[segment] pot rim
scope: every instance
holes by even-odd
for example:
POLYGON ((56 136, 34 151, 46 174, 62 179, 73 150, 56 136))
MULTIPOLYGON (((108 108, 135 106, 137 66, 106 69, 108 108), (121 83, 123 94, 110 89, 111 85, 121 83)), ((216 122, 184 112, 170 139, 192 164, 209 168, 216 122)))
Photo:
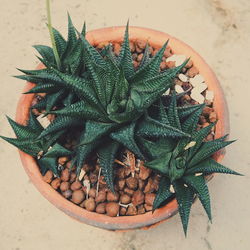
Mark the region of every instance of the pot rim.
MULTIPOLYGON (((111 217, 93 212, 90 212, 78 206, 66 199, 55 190, 47 183, 45 183, 39 170, 37 163, 33 157, 19 150, 21 160, 23 166, 31 181, 42 195, 54 205, 68 215, 77 220, 84 223, 101 228, 111 230, 125 230, 141 228, 148 228, 158 224, 170 218, 178 212, 178 208, 176 199, 172 200, 164 206, 158 209, 154 213, 148 212, 141 215, 129 216, 111 217)), ((211 69, 201 56, 188 45, 174 37, 162 32, 142 27, 130 26, 129 31, 130 41, 141 40, 147 40, 154 47, 161 47, 170 38, 169 45, 175 54, 183 54, 190 58, 206 81, 209 90, 213 90, 214 94, 214 100, 213 105, 218 117, 218 121, 216 125, 215 139, 229 133, 229 117, 227 105, 223 91, 215 75, 211 69)), ((123 41, 125 26, 112 27, 97 29, 87 33, 86 38, 93 46, 103 42, 119 42, 123 41)), ((23 124, 27 122, 29 115, 29 110, 34 94, 22 95, 18 103, 16 113, 16 122, 23 124)), ((214 155, 215 160, 219 162, 224 158, 225 150, 221 150, 214 155)), ((27 91, 35 85, 32 83, 27 83, 23 92, 27 91)))

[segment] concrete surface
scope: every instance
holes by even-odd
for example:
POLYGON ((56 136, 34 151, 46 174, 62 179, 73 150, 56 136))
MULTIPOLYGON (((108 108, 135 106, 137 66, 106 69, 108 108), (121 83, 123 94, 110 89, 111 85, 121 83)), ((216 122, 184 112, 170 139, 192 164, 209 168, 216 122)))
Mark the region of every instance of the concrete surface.
MULTIPOLYGON (((250 77, 249 73, 250 61, 250 41, 249 37, 250 5, 249 0, 157 0, 121 1, 107 0, 103 1, 89 0, 53 1, 53 24, 65 33, 66 29, 66 9, 70 12, 74 22, 78 28, 86 19, 88 29, 117 25, 124 25, 129 17, 132 25, 144 26, 167 32, 185 41, 199 52, 213 68, 222 84, 229 106, 231 117, 231 138, 238 138, 237 142, 228 148, 224 164, 246 175, 245 177, 238 177, 222 175, 218 176, 209 184, 212 200, 213 224, 210 225, 199 203, 194 205, 191 213, 188 238, 184 238, 180 221, 178 216, 150 231, 136 231, 124 233, 116 233, 104 231, 76 222, 63 214, 42 197, 29 181, 21 165, 17 151, 14 147, 0 140, 0 193, 1 197, 0 214, 0 250, 58 250, 98 249, 123 250, 157 249, 187 250, 191 249, 204 250, 245 250, 250 249, 249 184, 249 171, 250 163, 249 146, 250 142, 249 129, 249 110, 248 106, 250 86, 250 77)), ((0 77, 1 81, 0 100, 0 134, 11 136, 12 132, 6 121, 4 114, 14 117, 16 104, 24 85, 22 81, 12 78, 11 75, 17 74, 15 67, 30 69, 34 68, 37 62, 32 48, 32 44, 49 44, 49 37, 45 23, 45 1, 37 0, 0 0, 0 77)))

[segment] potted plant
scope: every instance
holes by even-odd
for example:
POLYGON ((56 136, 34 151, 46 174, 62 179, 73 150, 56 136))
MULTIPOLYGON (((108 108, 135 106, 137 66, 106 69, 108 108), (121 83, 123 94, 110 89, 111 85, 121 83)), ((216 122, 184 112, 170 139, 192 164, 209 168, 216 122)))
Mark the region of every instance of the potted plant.
POLYGON ((69 215, 84 223, 111 230, 123 230, 148 227, 167 219, 179 211, 185 233, 186 234, 190 209, 195 197, 199 198, 210 220, 211 218, 209 194, 206 183, 213 173, 240 174, 223 166, 219 163, 223 157, 223 148, 233 142, 225 140, 229 131, 227 110, 223 93, 217 80, 210 68, 196 52, 180 41, 163 33, 147 29, 127 26, 101 29, 86 33, 85 24, 81 32, 77 32, 68 16, 68 40, 64 39, 56 29, 52 28, 48 0, 48 24, 53 48, 40 45, 35 47, 39 53, 41 63, 36 70, 19 70, 25 74, 17 77, 27 81, 24 93, 19 102, 15 121, 8 118, 17 138, 2 138, 19 148, 22 162, 31 180, 42 194, 57 207, 69 215))

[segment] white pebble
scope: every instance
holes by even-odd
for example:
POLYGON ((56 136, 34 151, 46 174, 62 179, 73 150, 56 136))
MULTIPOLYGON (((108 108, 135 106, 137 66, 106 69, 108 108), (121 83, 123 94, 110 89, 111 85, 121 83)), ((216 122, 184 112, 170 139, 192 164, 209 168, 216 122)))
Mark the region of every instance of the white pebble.
POLYGON ((166 96, 170 94, 170 89, 167 90, 167 91, 163 93, 163 96, 166 96))
POLYGON ((175 91, 178 93, 183 93, 184 92, 183 88, 179 85, 175 85, 175 91))
POLYGON ((194 100, 200 104, 204 103, 205 99, 205 97, 201 94, 199 92, 195 91, 195 90, 194 88, 191 92, 191 93, 190 97, 194 100))
POLYGON ((175 66, 177 67, 184 63, 185 59, 186 61, 186 56, 184 55, 178 55, 176 60, 175 61, 175 66))
POLYGON ((206 93, 206 99, 210 101, 213 101, 214 97, 214 92, 209 90, 207 90, 206 93))
POLYGON ((201 176, 203 174, 201 173, 196 173, 195 176, 201 176))
POLYGON ((199 74, 194 77, 195 78, 190 78, 189 81, 193 87, 197 86, 199 84, 203 83, 205 81, 202 75, 199 74))
POLYGON ((166 62, 173 61, 175 62, 177 58, 177 55, 173 55, 169 57, 166 59, 166 62))
POLYGON ((203 83, 201 83, 197 85, 193 88, 193 90, 198 92, 201 93, 205 90, 207 89, 207 85, 204 81, 203 83))
POLYGON ((79 176, 79 181, 83 181, 82 180, 86 173, 85 170, 81 169, 79 176))
POLYGON ((186 150, 196 145, 196 141, 192 141, 190 142, 185 146, 184 150, 186 150))
POLYGON ((188 77, 187 76, 183 74, 179 74, 178 77, 182 82, 188 82, 188 77))
POLYGON ((170 189, 169 189, 171 193, 175 193, 175 191, 172 184, 171 186, 170 184, 170 189))
POLYGON ((45 115, 45 118, 43 114, 40 115, 36 118, 40 124, 41 124, 43 128, 45 128, 49 126, 51 122, 50 121, 45 115))

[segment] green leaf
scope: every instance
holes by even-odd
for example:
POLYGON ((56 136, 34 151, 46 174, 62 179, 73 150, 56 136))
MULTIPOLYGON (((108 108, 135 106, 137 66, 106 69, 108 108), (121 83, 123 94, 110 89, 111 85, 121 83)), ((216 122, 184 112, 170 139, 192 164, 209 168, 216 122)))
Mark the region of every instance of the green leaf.
POLYGON ((44 59, 52 65, 56 65, 55 57, 54 56, 53 49, 47 46, 41 45, 35 45, 33 46, 43 58, 44 59))
MULTIPOLYGON (((77 147, 76 151, 76 155, 75 159, 76 163, 76 172, 78 177, 85 161, 88 156, 98 145, 101 141, 95 141, 95 142, 84 145, 81 145, 77 147)), ((80 139, 81 141, 82 137, 82 135, 80 139)))
POLYGON ((201 146, 199 150, 190 161, 189 164, 190 167, 192 167, 202 161, 206 159, 212 155, 219 150, 234 142, 235 141, 219 141, 213 140, 215 141, 204 142, 202 146, 201 146))
POLYGON ((156 141, 156 142, 148 140, 144 138, 140 137, 138 137, 137 140, 138 140, 140 144, 140 148, 142 148, 146 153, 147 156, 148 154, 148 158, 151 159, 156 158, 161 156, 162 154, 167 153, 172 151, 176 145, 175 141, 173 139, 169 138, 162 138, 156 141))
POLYGON ((43 129, 42 127, 37 124, 36 128, 31 128, 28 126, 24 126, 17 123, 13 120, 7 116, 8 121, 10 124, 16 135, 19 139, 24 139, 29 138, 30 140, 36 138, 38 133, 42 131, 43 129))
POLYGON ((205 106, 205 104, 204 104, 202 105, 201 105, 199 109, 195 112, 194 112, 183 122, 182 126, 182 130, 187 133, 191 134, 195 132, 197 127, 197 124, 198 122, 203 109, 205 106))
POLYGON ((113 177, 114 179, 113 172, 113 168, 116 153, 117 153, 119 147, 119 143, 115 141, 110 141, 112 142, 108 142, 101 147, 99 148, 98 153, 100 165, 102 169, 102 173, 103 173, 105 180, 109 188, 112 192, 114 192, 113 177))
POLYGON ((160 180, 159 187, 159 188, 156 195, 153 205, 153 210, 154 210, 160 207, 161 204, 173 195, 170 191, 169 189, 170 187, 170 182, 168 178, 164 176, 162 176, 160 180))
POLYGON ((212 220, 211 212, 210 199, 208 188, 206 184, 206 182, 203 176, 186 176, 183 178, 187 185, 191 186, 196 194, 198 194, 198 198, 199 198, 207 214, 210 221, 212 220))
POLYGON ((169 171, 169 162, 171 158, 172 154, 173 153, 165 153, 158 158, 149 162, 145 162, 145 166, 161 174, 162 175, 168 175, 169 171))
POLYGON ((79 118, 70 117, 66 116, 58 115, 54 121, 44 130, 42 132, 39 137, 40 138, 41 138, 50 134, 67 129, 72 128, 76 126, 82 125, 82 126, 84 125, 84 121, 77 119, 79 118))
POLYGON ((83 144, 87 144, 92 142, 111 132, 116 126, 117 128, 117 124, 111 123, 103 123, 89 120, 86 122, 84 136, 82 140, 80 142, 81 146, 83 144))
POLYGON ((150 78, 155 76, 155 75, 159 74, 160 66, 160 64, 162 60, 162 58, 168 43, 168 40, 163 46, 151 60, 149 60, 149 62, 142 67, 140 67, 136 73, 131 77, 130 78, 131 81, 136 82, 140 81, 140 79, 150 78))
POLYGON ((52 28, 52 30, 54 37, 57 50, 60 57, 62 57, 66 49, 67 45, 67 43, 60 33, 59 31, 54 28, 52 28))
POLYGON ((142 121, 138 126, 138 128, 137 135, 141 136, 156 137, 189 137, 191 136, 187 134, 176 128, 169 125, 164 124, 159 122, 158 121, 151 118, 147 118, 147 120, 142 121))
POLYGON ((176 197, 178 205, 179 212, 181 219, 185 236, 187 233, 187 229, 188 225, 189 217, 190 212, 194 196, 194 194, 193 190, 189 188, 184 186, 184 182, 180 180, 178 180, 173 184, 175 192, 176 192, 176 197))
POLYGON ((188 160, 190 160, 199 149, 202 144, 204 140, 210 132, 213 126, 215 126, 216 123, 212 123, 208 126, 207 126, 196 132, 192 135, 192 141, 195 141, 196 144, 191 148, 189 150, 188 160))
MULTIPOLYGON (((171 98, 171 100, 170 104, 168 108, 168 118, 170 125, 179 129, 180 130, 181 130, 181 126, 178 114, 177 106, 177 102, 175 92, 174 92, 171 98)), ((182 130, 185 132, 188 132, 186 131, 182 130)))
POLYGON ((189 168, 186 170, 186 174, 189 175, 198 173, 202 173, 205 175, 214 173, 218 173, 229 174, 238 175, 242 176, 243 175, 226 167, 217 162, 211 158, 209 158, 197 164, 191 168, 189 168))
POLYGON ((121 65, 124 71, 124 74, 128 80, 134 73, 134 69, 132 57, 130 49, 129 40, 129 32, 128 34, 129 27, 129 23, 128 21, 125 32, 124 39, 119 56, 119 58, 118 56, 121 65))
POLYGON ((111 133, 110 136, 111 138, 125 146, 125 147, 131 151, 138 157, 141 159, 144 159, 144 155, 141 152, 140 148, 139 148, 135 139, 135 123, 131 123, 130 125, 122 127, 122 128, 117 130, 117 131, 111 133))

